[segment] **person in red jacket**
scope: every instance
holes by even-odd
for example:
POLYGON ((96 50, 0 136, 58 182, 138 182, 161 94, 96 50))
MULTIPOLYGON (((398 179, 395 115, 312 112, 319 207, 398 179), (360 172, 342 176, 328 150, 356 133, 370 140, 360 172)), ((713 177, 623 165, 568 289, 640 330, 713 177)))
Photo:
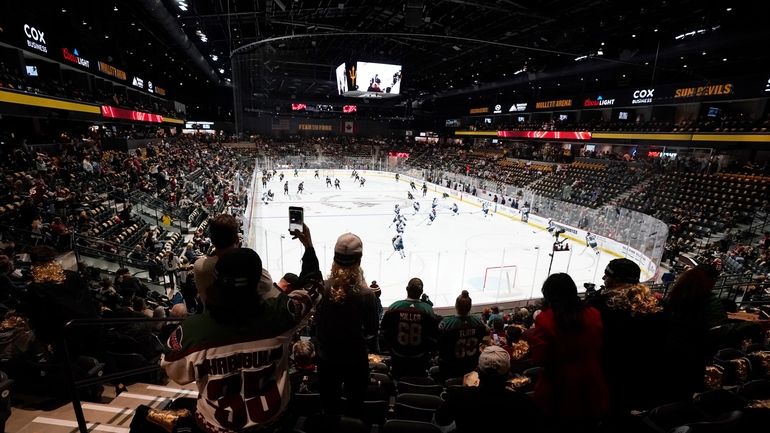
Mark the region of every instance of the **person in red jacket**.
POLYGON ((600 417, 608 410, 609 404, 607 385, 602 371, 601 358, 603 327, 599 311, 592 307, 585 306, 578 297, 576 284, 568 274, 558 273, 548 277, 543 286, 544 308, 535 321, 535 326, 529 337, 533 364, 543 367, 535 385, 534 399, 539 408, 551 419, 560 426, 569 427, 569 431, 589 431, 600 417))

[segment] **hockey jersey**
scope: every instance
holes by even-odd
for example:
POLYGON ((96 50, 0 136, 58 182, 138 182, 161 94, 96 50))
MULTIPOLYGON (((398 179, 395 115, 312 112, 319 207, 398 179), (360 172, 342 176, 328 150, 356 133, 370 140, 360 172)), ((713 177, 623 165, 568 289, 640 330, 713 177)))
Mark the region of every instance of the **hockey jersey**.
POLYGON ((459 377, 475 369, 477 365, 479 356, 479 345, 487 334, 487 328, 480 318, 472 315, 466 316, 453 316, 445 317, 438 326, 438 334, 439 365, 442 373, 445 377, 459 377))
POLYGON ((438 321, 431 306, 425 301, 407 299, 393 303, 383 317, 381 327, 384 338, 388 344, 394 356, 402 358, 420 358, 426 356, 435 345, 438 321))
POLYGON ((310 311, 313 303, 307 292, 299 290, 287 295, 274 289, 255 310, 252 322, 246 325, 233 326, 217 323, 207 312, 189 317, 170 336, 167 343, 167 353, 161 358, 161 364, 170 378, 180 384, 186 384, 196 380, 199 392, 197 403, 196 423, 204 430, 211 433, 240 432, 261 429, 272 424, 287 408, 290 395, 290 384, 288 372, 288 358, 292 335, 310 311))

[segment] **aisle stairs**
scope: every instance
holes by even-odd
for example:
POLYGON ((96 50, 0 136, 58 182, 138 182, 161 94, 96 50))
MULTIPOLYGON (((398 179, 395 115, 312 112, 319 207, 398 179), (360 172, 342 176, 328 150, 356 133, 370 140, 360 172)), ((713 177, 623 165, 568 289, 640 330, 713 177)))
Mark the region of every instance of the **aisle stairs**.
MULTIPOLYGON (((194 383, 183 386, 173 383, 165 386, 138 383, 128 386, 126 390, 116 397, 103 397, 104 403, 83 402, 82 407, 90 432, 117 433, 128 433, 135 409, 142 404, 157 408, 165 408, 174 399, 181 397, 188 397, 195 398, 198 392, 194 383)), ((51 411, 38 410, 31 410, 14 407, 6 426, 6 432, 31 433, 77 433, 77 424, 72 404, 68 403, 51 411)))

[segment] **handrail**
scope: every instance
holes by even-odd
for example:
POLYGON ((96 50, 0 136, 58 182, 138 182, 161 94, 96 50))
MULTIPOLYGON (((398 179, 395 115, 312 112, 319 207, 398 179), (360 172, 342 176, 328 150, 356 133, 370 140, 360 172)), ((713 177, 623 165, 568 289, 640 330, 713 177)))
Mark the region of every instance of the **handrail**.
POLYGON ((184 318, 93 318, 89 319, 75 319, 68 322, 64 327, 63 346, 66 364, 71 367, 67 369, 72 395, 72 400, 73 408, 78 426, 79 433, 89 433, 89 429, 87 425, 79 395, 78 390, 89 386, 98 385, 118 379, 134 376, 138 374, 156 371, 160 369, 160 365, 149 365, 128 370, 90 378, 76 380, 72 369, 73 361, 71 357, 68 342, 68 334, 75 328, 86 326, 101 325, 105 326, 110 325, 137 323, 154 323, 183 322, 184 318))

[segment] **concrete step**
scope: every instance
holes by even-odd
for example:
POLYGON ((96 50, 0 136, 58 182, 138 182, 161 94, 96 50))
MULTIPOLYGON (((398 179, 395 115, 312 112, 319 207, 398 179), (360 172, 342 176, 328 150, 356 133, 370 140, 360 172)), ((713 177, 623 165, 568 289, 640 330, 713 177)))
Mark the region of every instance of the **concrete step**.
MULTIPOLYGON (((143 404, 155 408, 165 408, 174 398, 185 397, 197 398, 198 392, 194 383, 183 386, 173 383, 166 386, 141 383, 129 385, 126 391, 115 397, 108 403, 97 403, 83 402, 82 407, 90 432, 121 433, 128 433, 130 424, 133 418, 136 407, 143 404)), ((9 422, 9 426, 20 433, 76 433, 77 427, 73 408, 71 404, 66 404, 54 410, 44 411, 13 410, 9 422), (20 429, 12 426, 25 425, 20 429), (26 418, 27 422, 23 422, 22 418, 26 418)), ((104 396, 108 398, 112 390, 107 389, 104 396)))

